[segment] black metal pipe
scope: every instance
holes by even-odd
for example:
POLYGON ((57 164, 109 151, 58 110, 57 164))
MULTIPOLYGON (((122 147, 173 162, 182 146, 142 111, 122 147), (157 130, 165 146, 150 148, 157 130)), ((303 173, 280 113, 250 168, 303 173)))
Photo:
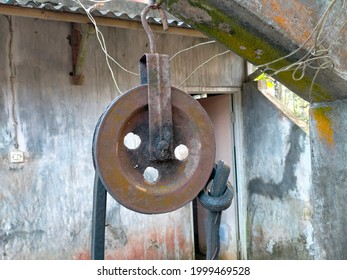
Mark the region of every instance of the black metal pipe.
POLYGON ((92 231, 91 254, 91 260, 104 260, 105 246, 105 230, 106 208, 106 204, 107 192, 96 171, 95 173, 94 187, 93 198, 93 206, 92 227, 92 231))

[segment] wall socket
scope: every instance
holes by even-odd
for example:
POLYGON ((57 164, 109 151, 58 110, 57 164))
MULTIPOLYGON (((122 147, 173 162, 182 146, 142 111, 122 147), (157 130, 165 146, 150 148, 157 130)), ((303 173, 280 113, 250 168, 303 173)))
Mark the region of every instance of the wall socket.
POLYGON ((24 163, 24 152, 22 151, 12 151, 10 154, 10 162, 13 163, 24 163))

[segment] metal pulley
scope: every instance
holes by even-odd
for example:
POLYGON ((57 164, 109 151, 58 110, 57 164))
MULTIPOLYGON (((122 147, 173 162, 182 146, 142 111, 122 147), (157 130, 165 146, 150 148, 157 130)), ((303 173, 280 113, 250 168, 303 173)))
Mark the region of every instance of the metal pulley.
POLYGON ((114 199, 124 206, 137 212, 149 214, 169 212, 178 209, 194 199, 204 187, 210 176, 214 165, 215 155, 215 142, 212 124, 207 114, 198 102, 188 94, 170 85, 169 60, 168 55, 156 54, 153 45, 153 39, 148 32, 149 27, 144 23, 147 11, 142 12, 142 21, 150 39, 151 47, 151 53, 143 56, 140 61, 140 67, 141 85, 128 91, 114 100, 101 116, 95 130, 93 142, 93 157, 96 172, 105 188, 114 199))

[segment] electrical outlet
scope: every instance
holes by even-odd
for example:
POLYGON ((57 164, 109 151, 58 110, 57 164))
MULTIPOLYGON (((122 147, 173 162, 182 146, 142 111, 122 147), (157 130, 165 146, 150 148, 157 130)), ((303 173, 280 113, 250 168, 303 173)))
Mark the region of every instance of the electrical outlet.
POLYGON ((12 151, 10 154, 10 162, 13 163, 24 163, 24 152, 20 151, 12 151))

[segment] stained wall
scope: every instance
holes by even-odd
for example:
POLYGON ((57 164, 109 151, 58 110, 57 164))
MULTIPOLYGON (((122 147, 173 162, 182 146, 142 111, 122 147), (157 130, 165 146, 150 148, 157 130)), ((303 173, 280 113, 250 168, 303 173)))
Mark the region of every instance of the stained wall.
POLYGON ((312 150, 312 167, 313 177, 312 177, 314 205, 313 209, 314 219, 314 226, 316 238, 316 246, 317 256, 322 259, 347 259, 347 243, 346 239, 347 229, 346 202, 347 196, 347 160, 346 156, 347 148, 346 140, 347 126, 347 104, 345 100, 316 104, 311 109, 310 133, 314 137, 311 142, 312 150))
POLYGON ((245 130, 247 187, 248 195, 247 224, 248 259, 315 259, 314 236, 312 209, 311 157, 309 136, 266 98, 257 88, 256 83, 246 83, 244 89, 243 102, 245 130))

